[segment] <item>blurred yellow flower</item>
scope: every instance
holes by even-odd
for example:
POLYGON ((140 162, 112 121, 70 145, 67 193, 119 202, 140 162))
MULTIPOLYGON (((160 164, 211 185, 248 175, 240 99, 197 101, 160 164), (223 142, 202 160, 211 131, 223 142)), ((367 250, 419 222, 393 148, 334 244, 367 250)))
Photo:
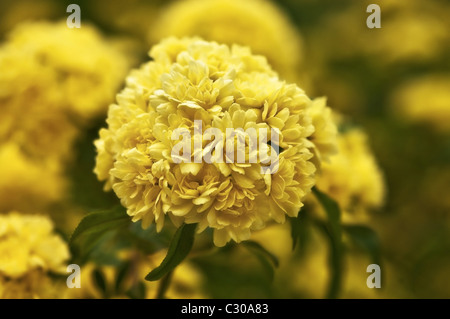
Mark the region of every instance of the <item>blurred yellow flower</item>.
POLYGON ((157 18, 161 5, 158 3, 164 0, 149 1, 143 0, 132 0, 125 2, 121 0, 98 0, 89 4, 88 9, 93 16, 100 22, 102 26, 107 26, 107 28, 117 32, 130 34, 138 38, 147 47, 148 30, 152 28, 157 18))
POLYGON ((54 19, 65 12, 64 4, 60 2, 52 0, 22 0, 18 1, 10 0, 3 0, 0 4, 0 34, 3 36, 19 23, 26 21, 45 19, 54 19))
POLYGON ((63 194, 64 164, 73 157, 74 142, 81 131, 82 123, 106 112, 108 105, 122 81, 127 68, 127 60, 125 56, 111 48, 95 29, 87 25, 80 29, 69 29, 64 21, 59 23, 41 22, 19 24, 9 35, 6 41, 0 47, 0 117, 0 155, 2 178, 0 182, 0 207, 4 209, 29 209, 25 205, 31 206, 61 198, 63 194))
POLYGON ((373 58, 373 63, 379 66, 388 66, 394 63, 417 62, 429 62, 445 54, 449 47, 450 36, 448 31, 449 25, 447 17, 450 11, 450 7, 446 4, 435 1, 399 1, 393 0, 383 1, 379 3, 381 10, 381 29, 369 29, 365 23, 365 17, 369 16, 365 8, 374 1, 366 0, 357 2, 338 13, 334 12, 326 16, 320 28, 313 31, 312 44, 320 59, 335 60, 358 57, 373 58))
MULTIPOLYGON (((98 153, 95 172, 100 180, 106 180, 106 190, 112 187, 134 222, 142 219, 144 228, 155 222, 158 231, 162 229, 167 214, 176 225, 183 223, 199 223, 199 232, 209 227, 214 229, 214 241, 217 246, 222 246, 231 239, 237 242, 248 239, 252 230, 262 228, 267 220, 272 219, 280 223, 285 222, 285 216, 296 216, 303 205, 303 199, 314 184, 315 166, 312 159, 314 150, 320 150, 320 156, 327 157, 333 137, 334 131, 328 127, 329 115, 323 101, 313 102, 298 86, 280 81, 267 63, 264 57, 252 55, 248 48, 235 45, 231 47, 197 39, 183 39, 169 38, 154 47, 149 54, 154 60, 133 71, 127 79, 127 86, 117 97, 117 104, 110 106, 107 123, 109 127, 100 131, 100 139, 96 141, 98 153), (263 165, 261 161, 254 163, 175 163, 171 156, 172 149, 178 143, 170 138, 176 129, 183 128, 191 133, 190 142, 195 140, 195 120, 202 122, 202 133, 208 128, 215 128, 224 134, 227 128, 241 129, 256 128, 277 129, 279 136, 280 153, 277 159, 278 170, 272 174, 261 174, 263 165), (313 134, 323 142, 323 146, 308 139, 313 134)), ((248 158, 250 150, 246 141, 245 151, 248 158)), ((218 146, 226 148, 225 143, 218 146)))
POLYGON ((53 289, 47 290, 46 288, 56 285, 48 277, 48 272, 61 273, 65 273, 66 269, 66 263, 70 256, 68 247, 64 241, 57 235, 53 231, 53 224, 49 217, 33 215, 22 215, 16 212, 12 212, 5 215, 0 215, 0 297, 5 298, 55 298, 53 289))
POLYGON ((2 98, 7 99, 8 103, 18 103, 16 99, 21 98, 21 94, 26 93, 39 99, 28 99, 27 110, 31 106, 39 108, 42 113, 48 113, 60 110, 71 113, 83 119, 88 119, 105 113, 107 106, 113 99, 116 91, 122 83, 123 77, 127 71, 127 59, 123 54, 111 47, 95 28, 86 24, 80 29, 69 29, 64 21, 56 23, 43 22, 25 23, 20 24, 9 34, 7 42, 1 47, 1 58, 2 72, 0 80, 2 84, 2 98))
POLYGON ((17 144, 11 143, 0 144, 0 211, 8 211, 14 209, 19 209, 30 213, 39 208, 43 208, 48 204, 61 199, 64 193, 65 186, 65 182, 61 175, 61 167, 58 162, 50 159, 43 161, 30 158, 23 153, 19 148, 17 144))
POLYGON ((317 188, 337 201, 343 211, 342 218, 344 222, 364 221, 367 217, 366 213, 371 209, 380 208, 384 200, 385 187, 382 173, 369 147, 366 134, 361 129, 352 129, 338 136, 338 153, 330 158, 330 162, 322 162, 321 171, 317 179, 317 188))
POLYGON ((393 112, 402 117, 412 122, 425 123, 434 129, 441 132, 450 132, 450 76, 435 74, 431 74, 419 78, 410 80, 403 84, 393 92, 390 103, 393 112))
POLYGON ((185 1, 178 1, 168 6, 155 22, 149 33, 152 44, 158 42, 163 38, 170 36, 200 36, 206 40, 213 41, 230 45, 237 44, 249 46, 255 54, 260 54, 266 56, 269 62, 282 78, 292 82, 301 79, 301 65, 303 58, 302 38, 284 13, 271 1, 261 0, 189 0, 185 1))

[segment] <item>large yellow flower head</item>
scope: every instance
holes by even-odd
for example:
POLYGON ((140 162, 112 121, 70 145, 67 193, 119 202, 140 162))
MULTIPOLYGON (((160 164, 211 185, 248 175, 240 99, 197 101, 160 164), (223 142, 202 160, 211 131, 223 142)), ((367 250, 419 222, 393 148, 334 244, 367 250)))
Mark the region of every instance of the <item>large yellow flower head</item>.
POLYGON ((231 45, 235 43, 250 47, 254 53, 264 55, 275 70, 285 79, 289 81, 298 81, 303 55, 302 41, 300 35, 284 13, 270 1, 262 0, 188 0, 186 1, 178 1, 169 6, 154 23, 150 31, 151 42, 155 43, 161 39, 170 36, 199 36, 207 40, 231 45))
POLYGON ((30 215, 24 215, 14 212, 4 215, 0 215, 0 298, 56 298, 55 284, 48 276, 49 272, 64 274, 66 270, 66 263, 70 256, 67 244, 57 235, 53 232, 53 225, 50 219, 44 216, 30 215))
POLYGON ((317 187, 324 192, 337 201, 344 213, 342 217, 344 222, 365 221, 368 212, 372 209, 380 208, 383 203, 385 190, 383 176, 369 147, 366 134, 359 129, 352 129, 338 136, 338 153, 330 158, 330 162, 322 162, 321 171, 317 179, 317 187))
MULTIPOLYGON (((222 246, 231 239, 237 242, 248 239, 253 229, 262 228, 269 219, 284 223, 286 215, 295 217, 303 204, 303 199, 313 186, 316 167, 313 163, 313 153, 320 153, 321 158, 329 156, 328 138, 316 130, 314 123, 320 123, 320 113, 314 112, 314 103, 298 86, 281 81, 262 56, 252 55, 250 49, 236 45, 231 47, 198 39, 185 39, 168 38, 149 51, 153 60, 130 74, 125 88, 117 97, 117 103, 110 106, 107 122, 109 128, 100 130, 100 139, 96 141, 98 153, 95 171, 100 180, 106 180, 106 189, 112 188, 135 221, 142 220, 144 228, 155 222, 158 231, 162 229, 166 214, 177 225, 183 223, 198 223, 200 231, 208 227, 214 230, 215 245, 222 246), (315 145, 314 134, 325 143, 315 145)), ((327 120, 323 99, 323 117, 327 120)), ((319 129, 329 127, 322 124, 319 129)))
POLYGON ((40 22, 20 24, 10 33, 6 41, 0 48, 0 109, 0 142, 13 141, 17 143, 31 156, 64 158, 69 156, 73 140, 77 134, 76 119, 82 122, 106 112, 107 107, 112 100, 127 70, 127 61, 124 55, 111 48, 95 29, 86 25, 79 29, 69 29, 65 22, 51 23, 40 22))

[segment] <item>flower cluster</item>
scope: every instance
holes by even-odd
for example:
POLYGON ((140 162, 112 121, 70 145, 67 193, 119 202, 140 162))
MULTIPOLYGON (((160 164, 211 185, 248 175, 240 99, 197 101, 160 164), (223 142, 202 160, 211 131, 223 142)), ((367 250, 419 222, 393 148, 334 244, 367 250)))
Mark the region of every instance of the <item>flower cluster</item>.
POLYGON ((332 198, 337 201, 344 213, 342 217, 344 222, 364 221, 368 212, 372 209, 380 208, 383 203, 385 190, 383 176, 369 147, 366 134, 360 129, 353 128, 346 132, 338 135, 338 153, 330 157, 330 162, 322 162, 321 171, 317 178, 317 187, 332 198))
POLYGON ((88 26, 78 29, 68 29, 65 23, 35 23, 22 23, 10 33, 7 40, 0 48, 0 67, 2 71, 0 75, 0 107, 2 114, 0 118, 0 143, 6 140, 17 142, 29 154, 47 158, 55 156, 67 156, 71 149, 71 143, 77 131, 72 119, 74 116, 84 120, 89 119, 106 111, 107 106, 113 99, 115 92, 121 83, 127 68, 127 61, 125 56, 109 47, 95 29, 88 26))
POLYGON ((30 205, 51 201, 64 196, 63 177, 65 164, 74 156, 74 142, 84 128, 84 123, 105 112, 127 70, 127 59, 124 54, 110 47, 95 29, 86 25, 81 29, 69 29, 64 21, 59 23, 39 22, 19 24, 8 36, 6 40, 0 47, 0 138, 0 154, 2 178, 0 185, 1 206, 5 209, 22 209, 25 197, 30 205))
MULTIPOLYGON (((252 55, 250 49, 236 45, 229 47, 225 45, 191 38, 168 38, 152 48, 150 56, 154 59, 128 75, 126 88, 117 95, 117 103, 110 106, 107 122, 109 128, 100 130, 100 139, 95 142, 98 152, 95 172, 100 180, 106 180, 106 189, 112 188, 135 221, 142 220, 144 228, 155 222, 158 232, 164 225, 165 217, 169 216, 175 225, 183 223, 199 223, 199 232, 208 227, 214 229, 214 243, 221 247, 231 239, 237 242, 248 239, 252 230, 262 228, 269 219, 282 223, 286 216, 296 216, 303 205, 303 199, 315 182, 314 176, 318 160, 316 153, 325 158, 330 155, 336 130, 323 100, 313 101, 296 84, 287 84, 279 79, 264 57, 252 55), (279 131, 279 150, 276 174, 261 174, 262 162, 250 163, 219 162, 207 163, 175 163, 171 155, 172 148, 179 142, 171 139, 173 131, 182 127, 194 135, 194 121, 201 121, 203 131, 212 127, 225 132, 227 128, 265 128, 279 131)), ((267 137, 267 148, 272 149, 270 137, 267 137)), ((246 140, 246 159, 249 155, 248 139, 246 140)))
POLYGON ((48 276, 48 272, 59 273, 65 273, 66 267, 66 263, 70 256, 68 248, 64 241, 57 235, 53 231, 53 225, 50 219, 44 216, 32 215, 22 215, 16 212, 11 212, 10 214, 0 215, 0 298, 52 298, 56 297, 56 284, 48 276))

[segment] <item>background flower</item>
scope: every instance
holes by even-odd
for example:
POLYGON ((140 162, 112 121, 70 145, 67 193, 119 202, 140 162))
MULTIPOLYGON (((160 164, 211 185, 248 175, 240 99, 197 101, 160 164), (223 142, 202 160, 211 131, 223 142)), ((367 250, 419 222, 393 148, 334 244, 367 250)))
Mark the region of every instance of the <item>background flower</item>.
POLYGON ((16 212, 0 215, 0 297, 5 298, 54 298, 59 295, 58 286, 64 286, 47 276, 50 272, 63 274, 66 270, 66 263, 70 257, 69 250, 66 244, 59 236, 54 233, 52 221, 48 217, 33 215, 23 215, 16 212))
POLYGON ((249 46, 255 54, 261 54, 267 57, 269 62, 276 71, 280 73, 282 79, 290 81, 303 80, 304 75, 301 68, 303 57, 302 39, 298 31, 294 28, 286 15, 275 5, 269 1, 259 0, 238 1, 234 0, 191 0, 187 1, 177 1, 165 8, 149 30, 149 36, 153 44, 168 36, 200 36, 206 40, 213 41, 230 45, 237 44, 249 46))

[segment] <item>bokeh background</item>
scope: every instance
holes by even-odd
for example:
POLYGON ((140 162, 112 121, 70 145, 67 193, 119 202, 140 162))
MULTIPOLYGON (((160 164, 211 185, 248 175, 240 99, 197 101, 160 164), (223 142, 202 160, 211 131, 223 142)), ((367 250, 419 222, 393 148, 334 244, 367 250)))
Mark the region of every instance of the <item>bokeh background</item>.
MULTIPOLYGON (((234 1, 239 10, 229 4, 218 10, 224 1, 142 1, 57 1, 5 0, 0 3, 0 144, 0 210, 4 213, 18 211, 24 214, 50 215, 56 230, 66 241, 84 215, 97 209, 108 208, 119 203, 114 194, 105 192, 93 172, 96 154, 93 142, 98 136, 98 129, 105 126, 107 108, 122 85, 128 71, 146 61, 149 48, 164 37, 198 35, 210 40, 248 45, 254 52, 265 55, 281 77, 302 87, 310 97, 326 96, 328 105, 348 120, 349 126, 364 129, 371 150, 382 173, 385 186, 383 204, 368 214, 361 222, 375 231, 381 251, 382 289, 368 289, 366 266, 373 262, 372 256, 358 246, 348 242, 343 263, 343 276, 338 298, 450 298, 450 19, 450 4, 446 0, 375 1, 326 0, 234 1), (66 8, 70 3, 80 4, 83 35, 74 38, 65 26, 66 8), (381 29, 368 29, 366 7, 373 2, 381 6, 381 29)), ((176 270, 167 298, 325 298, 333 266, 329 264, 330 249, 326 237, 305 218, 300 241, 293 252, 289 225, 269 227, 254 238, 281 261, 274 271, 244 247, 232 244, 221 250, 207 248, 201 238, 196 244, 199 252, 204 245, 206 252, 196 254, 176 270)), ((65 288, 56 293, 56 297, 157 297, 157 287, 142 283, 141 278, 164 257, 159 249, 167 246, 171 233, 154 234, 135 226, 132 233, 146 249, 134 251, 128 237, 112 234, 87 257, 74 249, 71 256, 83 256, 86 272, 93 273, 85 278, 83 291, 67 292, 65 288)))

